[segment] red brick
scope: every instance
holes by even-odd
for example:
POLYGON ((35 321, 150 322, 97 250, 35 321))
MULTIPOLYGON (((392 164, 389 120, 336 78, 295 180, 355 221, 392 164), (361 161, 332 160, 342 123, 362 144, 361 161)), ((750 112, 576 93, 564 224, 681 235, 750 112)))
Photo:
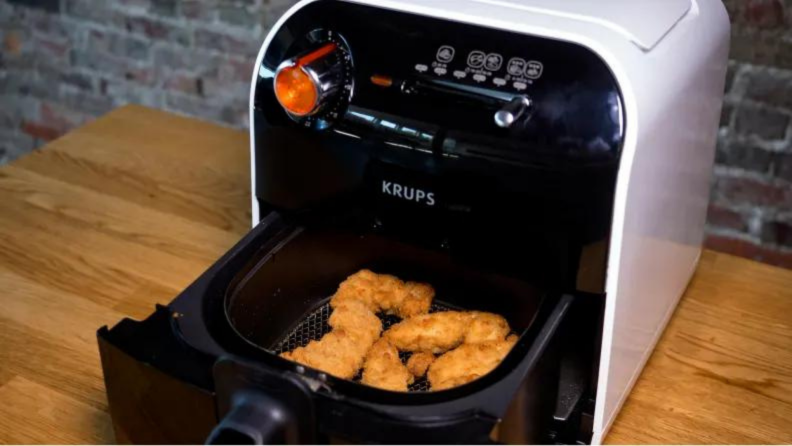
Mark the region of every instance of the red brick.
POLYGON ((775 175, 780 178, 792 183, 792 154, 777 154, 774 161, 775 169, 775 175))
POLYGON ((157 21, 144 17, 135 16, 137 17, 126 17, 126 30, 132 33, 140 34, 153 39, 161 39, 166 38, 169 34, 169 27, 162 22, 157 21))
POLYGON ((181 12, 185 17, 189 19, 209 21, 213 18, 216 12, 212 2, 208 2, 203 0, 183 0, 181 6, 181 12))
POLYGON ((154 84, 156 80, 153 70, 151 68, 143 66, 144 67, 128 66, 124 74, 124 78, 127 80, 133 81, 139 84, 149 86, 154 84))
POLYGON ((10 31, 5 34, 3 43, 3 47, 6 52, 10 55, 17 55, 21 52, 22 44, 22 40, 19 34, 15 31, 10 31))
POLYGON ((127 7, 141 9, 145 9, 150 7, 150 0, 115 0, 120 2, 123 5, 127 7))
POLYGON ((194 77, 195 76, 175 74, 166 80, 164 84, 164 88, 177 91, 188 94, 196 95, 201 93, 200 80, 194 77))
POLYGON ((252 76, 254 61, 252 58, 245 58, 241 59, 233 58, 226 58, 219 68, 219 80, 226 82, 240 82, 249 83, 252 76))
POLYGON ((747 225, 743 215, 736 211, 712 204, 709 207, 707 219, 708 224, 714 227, 722 229, 729 229, 741 232, 745 232, 747 229, 747 225))
POLYGON ((784 6, 781 0, 748 0, 743 11, 745 20, 748 25, 760 28, 775 28, 784 25, 784 6))
POLYGON ((716 155, 716 163, 720 165, 732 166, 760 173, 770 173, 774 153, 756 146, 756 145, 742 141, 723 142, 719 139, 716 155))
POLYGON ((792 252, 765 247, 741 239, 720 235, 708 235, 705 241, 705 247, 712 250, 726 253, 758 261, 785 268, 792 269, 792 252))
POLYGON ((767 243, 789 248, 792 248, 792 225, 786 222, 778 221, 770 221, 768 222, 764 222, 761 229, 761 239, 762 243, 767 243))
POLYGON ((260 42, 245 37, 229 34, 223 31, 204 29, 197 29, 194 33, 194 43, 196 48, 205 48, 224 53, 230 53, 250 57, 256 53, 260 47, 260 42))
POLYGON ((62 130, 54 128, 38 123, 26 121, 22 123, 22 131, 27 134, 37 139, 48 141, 54 140, 66 132, 62 130))
POLYGON ((61 134, 65 133, 84 122, 85 118, 82 114, 73 110, 66 109, 59 105, 55 104, 51 104, 43 102, 40 108, 40 120, 43 125, 49 128, 54 129, 61 134))
POLYGON ((716 186, 718 195, 721 201, 727 201, 735 205, 745 204, 755 206, 763 206, 783 208, 787 208, 792 201, 792 187, 788 186, 772 184, 768 182, 759 180, 752 178, 730 177, 722 177, 717 180, 716 186))
POLYGON ((69 56, 69 52, 71 45, 67 43, 41 37, 36 39, 36 51, 45 56, 50 62, 57 61, 66 62, 69 56))
POLYGON ((752 135, 757 136, 766 141, 778 141, 785 140, 791 119, 789 115, 772 109, 747 104, 743 104, 738 107, 734 121, 734 129, 738 134, 747 136, 752 135))

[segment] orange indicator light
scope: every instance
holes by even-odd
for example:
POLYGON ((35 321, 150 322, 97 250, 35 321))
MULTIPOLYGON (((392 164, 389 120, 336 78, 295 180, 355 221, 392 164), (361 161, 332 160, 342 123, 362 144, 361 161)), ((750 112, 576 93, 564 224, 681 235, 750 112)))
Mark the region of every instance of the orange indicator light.
POLYGON ((370 79, 373 84, 382 87, 389 87, 393 85, 393 79, 389 76, 374 74, 376 75, 372 75, 370 79))

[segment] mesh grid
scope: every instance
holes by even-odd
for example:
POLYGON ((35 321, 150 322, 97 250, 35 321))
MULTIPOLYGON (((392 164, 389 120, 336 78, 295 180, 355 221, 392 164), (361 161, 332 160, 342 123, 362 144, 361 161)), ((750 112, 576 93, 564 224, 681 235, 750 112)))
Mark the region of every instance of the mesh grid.
MULTIPOLYGON (((275 343, 273 350, 276 355, 299 347, 303 347, 313 340, 318 340, 331 330, 328 320, 332 311, 328 302, 309 313, 280 341, 275 343)), ((431 390, 429 383, 425 377, 416 380, 409 388, 409 392, 418 392, 431 390)), ((383 332, 402 319, 395 316, 379 314, 383 327, 383 332)), ((435 302, 430 309, 430 313, 452 310, 449 306, 435 302)), ((408 352, 400 352, 400 358, 405 365, 412 353, 408 352)), ((359 381, 359 374, 353 381, 359 381)))

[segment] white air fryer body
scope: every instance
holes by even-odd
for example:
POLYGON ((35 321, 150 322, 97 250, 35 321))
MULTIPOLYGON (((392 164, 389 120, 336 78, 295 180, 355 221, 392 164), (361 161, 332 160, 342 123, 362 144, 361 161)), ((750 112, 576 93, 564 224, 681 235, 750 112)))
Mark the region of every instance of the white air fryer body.
MULTIPOLYGON (((624 103, 626 136, 617 181, 606 284, 607 296, 594 424, 593 443, 601 443, 665 327, 696 266, 701 250, 729 46, 729 21, 721 0, 566 0, 562 2, 544 0, 348 0, 372 6, 575 43, 587 47, 604 60, 617 79, 624 103)), ((274 28, 278 29, 290 15, 315 0, 304 0, 285 14, 274 28)), ((255 133, 251 131, 252 182, 255 196, 255 133)), ((258 67, 274 33, 270 33, 254 66, 258 67)), ((253 196, 253 223, 260 221, 258 202, 253 196)))

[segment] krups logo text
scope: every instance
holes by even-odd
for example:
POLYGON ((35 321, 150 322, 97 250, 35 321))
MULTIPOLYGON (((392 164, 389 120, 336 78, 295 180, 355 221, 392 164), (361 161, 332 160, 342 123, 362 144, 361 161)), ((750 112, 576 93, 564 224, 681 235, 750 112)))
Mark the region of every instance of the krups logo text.
POLYGON ((434 206, 435 202, 434 193, 412 187, 404 186, 400 184, 382 180, 382 192, 388 195, 406 200, 411 201, 429 206, 434 206))

